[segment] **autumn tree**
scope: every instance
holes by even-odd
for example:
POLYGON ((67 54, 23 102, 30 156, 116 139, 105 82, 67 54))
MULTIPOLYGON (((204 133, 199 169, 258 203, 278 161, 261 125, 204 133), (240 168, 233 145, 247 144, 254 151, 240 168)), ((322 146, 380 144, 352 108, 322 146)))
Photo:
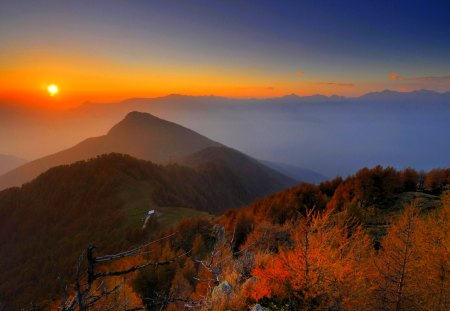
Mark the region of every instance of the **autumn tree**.
POLYGON ((446 192, 442 197, 443 205, 441 209, 433 212, 427 217, 425 221, 419 222, 416 239, 417 248, 420 256, 420 260, 417 269, 420 273, 420 286, 418 286, 417 295, 420 299, 421 308, 428 310, 450 310, 450 192, 446 192))
MULTIPOLYGON (((168 294, 171 287, 171 280, 175 277, 176 267, 173 265, 167 265, 159 267, 151 266, 142 269, 133 281, 133 288, 142 298, 143 302, 150 310, 155 309, 159 309, 159 301, 155 301, 152 299, 156 296, 164 295, 168 294)), ((161 260, 161 261, 176 257, 175 251, 171 248, 169 243, 166 243, 161 247, 159 255, 153 255, 154 260, 161 260)))
POLYGON ((307 310, 317 308, 335 309, 348 308, 357 304, 362 305, 364 293, 369 290, 364 267, 369 254, 370 244, 368 239, 361 228, 350 234, 344 226, 337 226, 332 219, 332 210, 324 213, 313 213, 310 209, 304 218, 296 225, 293 233, 295 247, 280 250, 279 256, 267 255, 257 261, 253 274, 257 279, 249 296, 258 302, 263 298, 281 299, 295 305, 298 309, 307 310))
POLYGON ((355 196, 357 200, 361 202, 364 206, 368 206, 380 203, 386 199, 390 199, 393 195, 402 191, 402 186, 397 172, 394 168, 390 167, 383 168, 382 166, 376 166, 375 168, 371 169, 366 168, 362 169, 356 174, 355 183, 355 196))
POLYGON ((446 185, 450 184, 450 169, 434 169, 427 173, 425 180, 424 181, 424 186, 425 190, 431 193, 436 194, 440 194, 444 189, 446 185))
POLYGON ((339 185, 340 185, 344 182, 343 181, 342 177, 339 176, 331 180, 324 181, 319 184, 319 188, 323 194, 324 194, 328 197, 331 198, 339 185))
POLYGON ((291 221, 296 219, 300 216, 305 214, 308 209, 316 208, 314 209, 319 210, 324 209, 327 203, 327 197, 320 190, 319 186, 302 182, 300 185, 282 192, 280 192, 258 201, 251 205, 249 210, 253 214, 254 220, 266 220, 274 223, 283 224, 287 221, 291 221))
POLYGON ((181 257, 185 257, 187 253, 182 253, 177 256, 176 255, 165 252, 166 256, 164 261, 153 261, 145 256, 149 248, 153 247, 157 244, 174 236, 174 233, 123 252, 102 256, 96 256, 94 252, 96 248, 93 244, 89 245, 85 253, 80 256, 78 262, 76 269, 76 278, 72 288, 73 292, 69 294, 69 288, 64 285, 63 296, 57 309, 63 311, 83 311, 100 309, 104 310, 109 309, 121 309, 129 311, 133 310, 143 310, 144 306, 128 308, 130 301, 125 297, 120 297, 120 292, 126 276, 151 267, 156 271, 158 267, 165 267, 169 266, 181 257), (142 258, 137 264, 137 258, 142 258), (117 278, 122 278, 122 281, 118 281, 117 278))
POLYGON ((167 310, 179 310, 183 308, 193 293, 195 284, 194 279, 197 274, 197 272, 192 260, 189 258, 183 263, 179 263, 176 267, 176 272, 174 277, 172 281, 169 296, 172 297, 177 297, 178 300, 174 301, 167 306, 167 310))
POLYGON ((399 172, 399 178, 403 188, 402 190, 405 191, 416 191, 418 185, 420 181, 420 175, 417 171, 412 168, 407 168, 399 172))
POLYGON ((380 251, 374 262, 376 275, 373 281, 377 286, 375 298, 375 303, 381 310, 406 310, 413 309, 417 307, 414 297, 417 293, 418 287, 421 285, 417 283, 417 269, 419 265, 419 253, 417 249, 416 236, 420 220, 417 209, 410 205, 401 215, 397 221, 392 224, 388 230, 387 236, 382 241, 380 251))

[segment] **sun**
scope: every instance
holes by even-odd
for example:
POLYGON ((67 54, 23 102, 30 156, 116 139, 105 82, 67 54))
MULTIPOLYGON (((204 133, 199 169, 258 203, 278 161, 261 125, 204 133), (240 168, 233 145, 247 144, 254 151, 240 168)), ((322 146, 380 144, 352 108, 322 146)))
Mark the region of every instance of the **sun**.
POLYGON ((50 84, 52 85, 49 85, 47 89, 49 94, 51 95, 49 96, 55 96, 59 91, 58 86, 54 84, 50 84))

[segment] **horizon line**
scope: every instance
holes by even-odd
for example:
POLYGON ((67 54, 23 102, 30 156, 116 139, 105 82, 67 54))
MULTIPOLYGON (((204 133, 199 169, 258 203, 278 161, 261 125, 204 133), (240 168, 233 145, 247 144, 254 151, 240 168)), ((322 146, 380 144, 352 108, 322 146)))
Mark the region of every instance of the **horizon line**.
MULTIPOLYGON (((443 95, 450 93, 450 90, 442 92, 428 89, 421 89, 409 91, 401 91, 389 89, 385 89, 380 91, 373 91, 365 93, 361 95, 355 96, 347 96, 334 94, 330 95, 326 95, 317 93, 310 95, 300 95, 296 93, 290 93, 285 95, 274 97, 236 97, 224 96, 212 94, 193 95, 178 93, 169 93, 165 95, 156 96, 152 97, 127 97, 123 99, 117 101, 104 103, 105 104, 116 103, 120 103, 128 100, 145 99, 161 99, 169 97, 183 97, 202 98, 211 97, 224 99, 239 100, 260 100, 281 99, 291 97, 304 98, 319 97, 332 98, 355 99, 363 97, 372 94, 392 93, 401 94, 409 94, 421 92, 427 92, 436 94, 443 95)), ((87 100, 82 104, 101 104, 103 103, 87 100)))

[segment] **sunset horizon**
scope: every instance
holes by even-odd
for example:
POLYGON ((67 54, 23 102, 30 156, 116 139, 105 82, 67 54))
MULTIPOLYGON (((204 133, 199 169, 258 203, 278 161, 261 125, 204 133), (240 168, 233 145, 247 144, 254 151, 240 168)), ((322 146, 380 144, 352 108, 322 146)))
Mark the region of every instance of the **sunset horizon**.
POLYGON ((316 311, 369 311, 450 310, 450 1, 432 0, 75 0, 0 0, 0 311, 316 311))
MULTIPOLYGON (((245 100, 266 100, 277 99, 295 96, 301 99, 303 98, 318 97, 337 98, 356 99, 370 94, 383 93, 406 93, 429 92, 443 95, 449 93, 450 91, 438 91, 430 89, 422 88, 411 90, 405 90, 385 89, 373 90, 355 95, 341 95, 334 93, 329 94, 317 93, 305 94, 292 92, 273 96, 232 96, 202 93, 197 94, 169 93, 165 93, 153 95, 149 95, 135 96, 130 94, 130 96, 104 96, 98 95, 92 98, 83 98, 67 101, 66 96, 60 93, 58 85, 58 94, 53 95, 49 95, 48 86, 42 88, 41 92, 35 94, 35 97, 22 93, 16 97, 8 97, 0 98, 0 102, 6 105, 13 106, 17 105, 24 108, 28 107, 36 109, 67 110, 75 109, 87 104, 114 104, 134 99, 156 99, 174 96, 187 97, 197 97, 202 98, 212 97, 228 99, 245 100), (35 104, 30 104, 30 98, 34 98, 35 104), (59 105, 64 102, 64 105, 59 105)), ((66 91, 63 88, 62 92, 66 91)))
POLYGON ((450 51, 445 35, 444 7, 430 5, 425 12, 419 4, 411 4, 407 7, 392 3, 380 6, 364 3, 348 3, 341 6, 324 1, 321 5, 287 3, 283 6, 268 2, 260 4, 234 2, 191 5, 178 2, 157 2, 137 1, 132 5, 109 1, 67 3, 48 0, 31 4, 25 1, 9 2, 1 12, 0 44, 3 48, 0 57, 1 82, 0 93, 2 99, 35 105, 45 101, 45 89, 52 83, 59 85, 61 91, 54 104, 68 107, 84 101, 109 101, 132 97, 155 97, 173 93, 192 95, 212 94, 232 98, 271 98, 293 93, 304 96, 317 94, 359 97, 366 93, 389 89, 403 92, 425 89, 441 92, 450 91, 450 62, 447 56, 450 51), (384 19, 369 18, 371 14, 384 19), (270 27, 264 22, 271 19, 270 27))

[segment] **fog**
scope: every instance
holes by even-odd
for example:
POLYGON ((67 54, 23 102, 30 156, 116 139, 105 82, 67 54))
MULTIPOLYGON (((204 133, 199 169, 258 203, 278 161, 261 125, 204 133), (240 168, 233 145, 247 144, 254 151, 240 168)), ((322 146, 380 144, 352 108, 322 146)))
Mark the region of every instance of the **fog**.
POLYGON ((144 111, 188 127, 212 139, 244 152, 259 159, 288 164, 310 169, 327 176, 346 175, 364 166, 389 165, 402 168, 410 166, 419 169, 450 166, 450 93, 443 94, 425 91, 402 93, 386 91, 367 95, 357 98, 329 97, 319 96, 303 97, 289 96, 281 98, 258 100, 237 100, 214 97, 192 97, 175 95, 154 99, 131 99, 117 104, 86 104, 76 109, 64 112, 20 111, 3 106, 0 116, 0 153, 13 155, 31 160, 69 147, 88 137, 103 135, 128 112, 133 110, 144 111))

